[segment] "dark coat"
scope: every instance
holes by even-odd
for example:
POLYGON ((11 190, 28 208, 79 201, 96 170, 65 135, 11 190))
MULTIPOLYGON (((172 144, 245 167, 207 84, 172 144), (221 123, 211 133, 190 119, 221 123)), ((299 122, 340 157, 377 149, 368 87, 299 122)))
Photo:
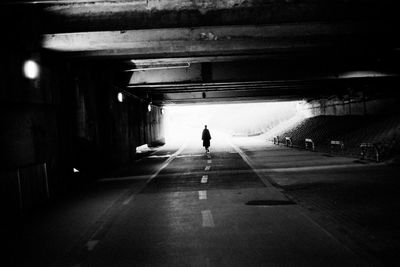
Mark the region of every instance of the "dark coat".
POLYGON ((211 137, 210 133, 208 129, 204 129, 202 133, 203 146, 207 148, 211 145, 210 144, 211 137))

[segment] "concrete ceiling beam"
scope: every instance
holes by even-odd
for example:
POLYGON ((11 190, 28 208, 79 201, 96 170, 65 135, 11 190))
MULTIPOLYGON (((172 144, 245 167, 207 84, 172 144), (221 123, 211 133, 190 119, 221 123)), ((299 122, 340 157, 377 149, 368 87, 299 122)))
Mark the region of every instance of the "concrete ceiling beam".
MULTIPOLYGON (((196 93, 192 93, 170 94, 165 94, 159 97, 157 95, 153 95, 152 98, 153 101, 162 101, 162 105, 169 102, 177 103, 194 102, 200 101, 205 102, 209 102, 226 100, 251 99, 270 99, 270 100, 278 98, 281 99, 304 99, 304 97, 300 95, 295 92, 263 92, 259 93, 249 92, 207 92, 206 97, 203 97, 202 93, 196 93)), ((309 94, 309 96, 313 96, 316 94, 309 94)))
POLYGON ((374 85, 381 90, 391 91, 399 85, 400 81, 399 76, 388 77, 352 78, 343 78, 312 80, 284 81, 264 81, 242 82, 201 83, 187 83, 171 85, 171 89, 166 85, 159 85, 159 88, 154 87, 158 85, 139 85, 129 86, 125 90, 135 95, 150 95, 154 103, 164 104, 173 103, 178 104, 182 103, 207 102, 243 99, 261 99, 265 100, 280 99, 305 99, 318 98, 322 96, 330 96, 338 94, 344 95, 349 93, 347 88, 358 88, 365 91, 371 90, 374 91, 374 85))
POLYGON ((385 40, 394 36, 395 29, 390 25, 373 22, 345 22, 341 23, 315 23, 268 25, 256 26, 252 25, 184 28, 138 30, 120 31, 82 32, 43 35, 43 45, 45 49, 72 53, 76 56, 88 57, 113 56, 139 58, 171 57, 184 56, 202 56, 261 53, 267 51, 305 49, 334 46, 341 43, 348 46, 357 45, 373 46, 373 39, 377 43, 391 46, 385 40))
POLYGON ((214 25, 224 25, 290 23, 317 21, 374 20, 391 18, 397 20, 396 5, 398 1, 388 0, 297 0, 206 0, 107 0, 81 1, 72 1, 50 1, 43 5, 46 14, 43 25, 46 33, 75 32, 114 30, 124 30, 158 28, 186 27, 214 25))

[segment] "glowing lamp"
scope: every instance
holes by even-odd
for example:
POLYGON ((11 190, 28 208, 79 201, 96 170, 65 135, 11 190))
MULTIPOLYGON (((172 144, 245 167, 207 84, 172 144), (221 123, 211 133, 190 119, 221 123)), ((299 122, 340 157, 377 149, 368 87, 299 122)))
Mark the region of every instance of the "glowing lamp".
POLYGON ((38 78, 39 74, 39 67, 38 63, 32 60, 28 60, 24 62, 23 69, 24 76, 29 79, 34 79, 38 78))
POLYGON ((117 96, 117 98, 119 102, 123 102, 124 97, 122 93, 120 91, 117 96))

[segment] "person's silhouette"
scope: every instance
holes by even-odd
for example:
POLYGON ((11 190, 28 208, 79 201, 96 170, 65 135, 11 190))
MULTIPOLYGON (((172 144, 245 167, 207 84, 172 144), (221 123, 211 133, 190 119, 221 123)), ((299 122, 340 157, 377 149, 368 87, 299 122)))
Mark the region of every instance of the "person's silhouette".
POLYGON ((205 125, 205 128, 202 133, 203 146, 205 147, 206 151, 206 153, 209 152, 210 143, 211 137, 209 130, 207 129, 207 125, 205 125))

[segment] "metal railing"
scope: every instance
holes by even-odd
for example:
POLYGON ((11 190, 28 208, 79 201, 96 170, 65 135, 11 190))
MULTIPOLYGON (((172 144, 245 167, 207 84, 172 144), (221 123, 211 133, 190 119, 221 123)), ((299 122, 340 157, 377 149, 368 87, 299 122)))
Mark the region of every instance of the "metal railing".
POLYGON ((339 149, 342 153, 344 150, 344 142, 339 140, 331 140, 330 143, 330 152, 332 153, 338 150, 339 149))
POLYGON ((381 154, 378 145, 374 143, 362 143, 360 144, 360 148, 361 152, 360 153, 361 159, 367 159, 372 158, 377 162, 379 162, 381 159, 381 154))
POLYGON ((16 170, 17 188, 18 199, 19 203, 18 203, 20 214, 28 210, 40 202, 44 201, 50 197, 49 185, 48 180, 47 164, 44 163, 30 165, 18 167, 16 170))

